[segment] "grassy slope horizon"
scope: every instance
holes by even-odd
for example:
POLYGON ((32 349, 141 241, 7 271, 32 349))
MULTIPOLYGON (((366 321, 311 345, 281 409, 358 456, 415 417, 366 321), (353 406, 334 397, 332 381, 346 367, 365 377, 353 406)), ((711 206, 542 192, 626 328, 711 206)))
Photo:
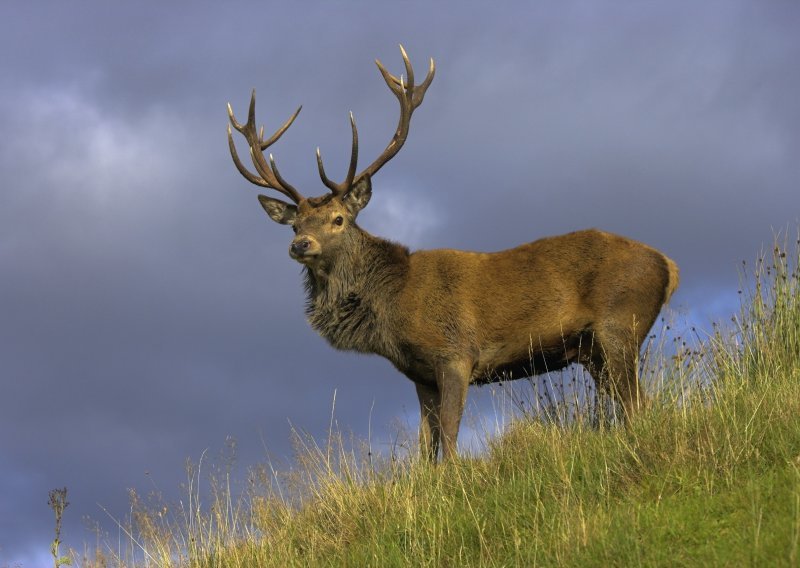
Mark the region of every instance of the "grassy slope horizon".
POLYGON ((643 359, 642 373, 654 387, 651 406, 627 428, 590 426, 584 415, 564 426, 558 412, 575 411, 551 402, 548 415, 521 413, 502 434, 486 441, 486 451, 435 468, 404 455, 374 456, 366 442, 347 440, 335 431, 323 445, 298 434, 294 465, 278 472, 268 463, 250 470, 245 487, 232 486, 231 463, 223 459, 213 468, 190 467, 185 500, 176 505, 131 492, 132 516, 119 522, 126 542, 108 542, 100 534, 97 549, 73 557, 77 566, 586 566, 798 566, 800 555, 800 238, 788 245, 785 238, 743 275, 742 306, 726 325, 715 324, 709 338, 665 340, 650 346, 643 359), (212 486, 209 495, 197 493, 200 484, 212 486))

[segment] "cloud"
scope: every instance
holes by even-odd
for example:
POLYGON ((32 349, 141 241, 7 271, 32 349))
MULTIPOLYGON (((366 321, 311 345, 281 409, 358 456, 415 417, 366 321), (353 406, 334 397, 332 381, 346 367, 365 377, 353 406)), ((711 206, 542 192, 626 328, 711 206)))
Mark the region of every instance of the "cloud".
POLYGON ((393 180, 383 185, 376 181, 369 210, 358 220, 365 229, 374 234, 394 240, 414 249, 430 244, 429 235, 434 229, 442 225, 443 213, 435 209, 435 204, 424 195, 401 186, 393 180))

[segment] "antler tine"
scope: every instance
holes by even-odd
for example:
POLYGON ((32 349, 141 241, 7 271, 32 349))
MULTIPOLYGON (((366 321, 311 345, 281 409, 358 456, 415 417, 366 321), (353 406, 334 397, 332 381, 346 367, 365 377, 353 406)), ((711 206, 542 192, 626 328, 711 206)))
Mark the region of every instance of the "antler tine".
POLYGON ((356 172, 358 159, 358 137, 357 128, 352 110, 349 115, 350 119, 352 135, 351 158, 346 179, 343 185, 346 190, 350 188, 354 180, 356 172))
MULTIPOLYGON (((235 118, 230 101, 227 104, 227 110, 230 122, 238 132, 243 133, 244 126, 239 123, 235 118)), ((229 125, 227 130, 230 130, 230 125, 229 125)))
POLYGON ((351 111, 349 115, 351 125, 352 137, 351 156, 347 176, 344 182, 338 184, 329 179, 325 172, 320 150, 321 149, 317 148, 316 155, 318 168, 321 179, 326 186, 336 195, 340 195, 346 192, 351 187, 355 177, 357 167, 358 155, 358 136, 357 129, 353 113, 351 111))
MULTIPOLYGON (((252 183, 264 187, 269 187, 269 184, 264 180, 250 172, 242 163, 239 158, 232 135, 232 132, 229 124, 227 128, 229 148, 235 165, 240 174, 252 183)), ((233 127, 237 127, 235 123, 233 127)))
POLYGON ((319 174, 325 186, 329 188, 332 192, 337 193, 338 191, 338 184, 337 184, 328 178, 325 172, 323 162, 321 156, 320 148, 318 147, 316 151, 316 156, 319 174))
POLYGON ((385 81, 393 93, 398 97, 405 89, 401 80, 401 79, 391 74, 377 58, 375 62, 385 81))
POLYGON ((413 107, 416 108, 422 103, 425 94, 435 75, 435 64, 433 58, 430 58, 429 69, 425 79, 422 84, 415 88, 413 99, 413 107))
POLYGON ((276 179, 279 183, 285 187, 292 187, 284 179, 281 175, 276 165, 273 155, 269 153, 269 161, 271 169, 276 179))
MULTIPOLYGON (((296 118, 299 114, 302 109, 302 104, 285 123, 266 141, 261 142, 261 151, 265 150, 280 138, 283 134, 293 123, 296 118)), ((263 133, 263 126, 262 131, 263 133)))
POLYGON ((230 123, 228 130, 229 147, 235 165, 241 174, 250 182, 263 187, 274 189, 287 196, 298 204, 304 197, 280 175, 271 154, 269 165, 265 158, 263 152, 280 138, 296 119, 302 107, 298 108, 280 128, 267 140, 263 141, 263 126, 260 133, 256 129, 255 114, 255 88, 251 95, 247 123, 243 125, 236 120, 230 102, 227 107, 230 123), (230 127, 231 125, 245 137, 250 148, 250 154, 258 176, 249 171, 240 160, 234 144, 230 127))
POLYGON ((255 123, 255 111, 256 95, 256 91, 254 87, 251 92, 251 98, 248 109, 248 116, 247 127, 252 129, 254 133, 256 132, 255 123))
POLYGON ((406 77, 407 77, 405 86, 406 90, 414 90, 414 77, 413 68, 404 47, 400 44, 399 46, 403 60, 406 71, 406 77))

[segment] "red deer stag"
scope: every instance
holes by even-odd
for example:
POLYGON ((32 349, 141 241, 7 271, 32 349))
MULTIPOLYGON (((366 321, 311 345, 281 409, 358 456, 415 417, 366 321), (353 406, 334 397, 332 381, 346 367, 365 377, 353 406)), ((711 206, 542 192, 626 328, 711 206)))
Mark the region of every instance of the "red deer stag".
POLYGON ((330 192, 320 197, 305 197, 282 177, 271 154, 267 161, 263 152, 280 138, 297 117, 300 107, 268 140, 255 126, 255 91, 251 97, 247 123, 238 123, 229 104, 229 150, 237 169, 249 182, 284 194, 293 204, 259 194, 258 199, 270 218, 295 230, 288 254, 304 266, 308 321, 334 348, 382 355, 415 384, 421 410, 420 441, 422 455, 435 462, 441 445, 444 459, 455 458, 457 436, 469 384, 532 376, 540 372, 560 369, 576 361, 586 367, 599 387, 609 392, 620 404, 629 418, 645 400, 637 375, 637 358, 644 338, 678 284, 678 268, 672 260, 650 246, 594 229, 541 239, 503 252, 483 253, 449 250, 410 251, 406 247, 372 235, 357 226, 356 216, 370 201, 373 175, 400 151, 407 138, 412 114, 421 103, 436 71, 432 60, 425 80, 417 86, 409 59, 401 46, 406 78, 396 77, 375 61, 387 85, 399 102, 400 114, 397 130, 380 157, 357 173, 358 135, 351 112, 352 150, 346 178, 338 184, 327 177, 317 149, 318 174, 330 192), (230 125, 246 138, 256 173, 249 172, 238 156, 230 125))

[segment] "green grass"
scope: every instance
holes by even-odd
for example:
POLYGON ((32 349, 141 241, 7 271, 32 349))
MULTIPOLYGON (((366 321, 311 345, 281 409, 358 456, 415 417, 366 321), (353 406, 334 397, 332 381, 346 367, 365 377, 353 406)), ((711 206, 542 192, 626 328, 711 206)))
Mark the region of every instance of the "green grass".
POLYGON ((654 386, 652 406, 627 427, 590 428, 579 420, 564 428, 521 416, 501 435, 487 441, 485 452, 434 468, 409 457, 374 456, 360 442, 346 442, 334 432, 325 446, 298 434, 293 466, 276 472, 269 464, 251 471, 246 488, 232 488, 226 459, 212 469, 191 467, 185 503, 177 508, 132 495, 133 516, 122 526, 128 533, 128 545, 109 547, 78 565, 229 567, 242 566, 791 566, 800 565, 800 274, 797 269, 799 242, 791 256, 783 245, 743 274, 742 308, 726 326, 715 325, 709 338, 675 339, 674 351, 662 342, 649 347, 642 372, 654 386), (199 480, 213 488, 211 497, 200 503, 197 485, 199 480))

